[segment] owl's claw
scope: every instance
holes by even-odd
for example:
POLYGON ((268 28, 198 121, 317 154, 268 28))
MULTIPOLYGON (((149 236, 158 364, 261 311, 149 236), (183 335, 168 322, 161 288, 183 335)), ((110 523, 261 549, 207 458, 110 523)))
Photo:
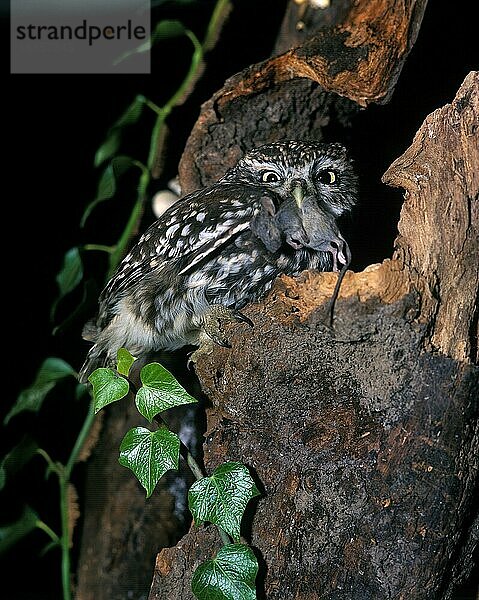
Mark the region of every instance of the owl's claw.
POLYGON ((213 342, 221 347, 227 348, 231 348, 232 346, 228 339, 224 337, 219 337, 221 336, 214 334, 216 333, 208 333, 209 336, 213 342))
POLYGON ((210 307, 210 309, 203 318, 203 330, 206 335, 218 345, 222 347, 231 348, 231 344, 225 335, 223 328, 223 324, 229 322, 244 322, 253 328, 253 322, 240 311, 217 304, 210 307))
POLYGON ((195 364, 200 356, 211 354, 214 349, 215 344, 227 348, 232 347, 223 330, 223 324, 229 322, 240 322, 245 323, 252 327, 254 326, 253 322, 241 312, 218 304, 219 305, 212 305, 208 311, 203 317, 201 324, 202 332, 199 339, 200 347, 188 356, 187 365, 189 369, 195 364))
POLYGON ((237 310, 234 310, 232 315, 234 320, 238 321, 239 322, 243 322, 247 324, 251 327, 255 327, 253 321, 244 315, 244 314, 237 310))
POLYGON ((187 367, 190 371, 202 355, 208 356, 213 352, 214 344, 210 338, 207 338, 195 351, 189 353, 187 361, 187 367))

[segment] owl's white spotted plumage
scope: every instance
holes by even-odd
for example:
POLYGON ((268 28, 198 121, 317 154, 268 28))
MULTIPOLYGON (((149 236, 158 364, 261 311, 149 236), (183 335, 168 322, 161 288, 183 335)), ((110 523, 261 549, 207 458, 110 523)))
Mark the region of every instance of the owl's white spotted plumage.
POLYGON ((221 334, 221 318, 243 318, 239 310, 264 296, 279 274, 295 275, 306 269, 330 270, 345 262, 349 250, 336 225, 336 218, 353 207, 357 194, 357 178, 343 145, 311 142, 284 141, 266 145, 249 152, 215 184, 183 197, 150 226, 124 259, 100 296, 98 317, 85 328, 85 338, 94 342, 79 375, 83 382, 95 367, 114 362, 118 348, 125 347, 136 357, 153 350, 173 350, 186 345, 199 345, 206 337, 227 345, 221 334))

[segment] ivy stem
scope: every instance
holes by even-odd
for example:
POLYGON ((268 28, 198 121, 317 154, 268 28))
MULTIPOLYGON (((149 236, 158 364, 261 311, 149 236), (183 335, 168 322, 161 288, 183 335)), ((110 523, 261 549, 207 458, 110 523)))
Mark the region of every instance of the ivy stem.
POLYGON ((184 98, 198 76, 200 72, 200 68, 203 56, 203 49, 201 44, 192 31, 186 29, 185 34, 193 44, 194 49, 189 69, 183 80, 178 88, 165 104, 161 108, 149 101, 145 102, 157 115, 151 138, 147 164, 151 174, 157 162, 158 153, 161 149, 160 141, 163 134, 163 129, 167 118, 175 106, 181 103, 184 98))
POLYGON ((145 104, 157 115, 150 139, 150 144, 146 167, 141 176, 138 188, 137 198, 129 219, 115 248, 111 251, 107 279, 112 276, 125 253, 130 240, 138 229, 143 213, 143 209, 147 196, 147 192, 151 179, 156 176, 155 169, 162 146, 162 139, 166 120, 174 108, 183 102, 199 77, 203 68, 203 60, 205 53, 209 51, 213 45, 223 22, 230 4, 229 0, 217 0, 207 27, 207 31, 203 42, 200 42, 194 33, 188 29, 184 32, 193 45, 193 53, 188 71, 177 89, 165 104, 160 107, 150 100, 143 96, 139 96, 145 104))
POLYGON ((100 251, 105 252, 111 254, 115 250, 114 246, 110 246, 101 244, 95 244, 91 243, 89 244, 85 244, 83 247, 84 250, 89 251, 100 251))
POLYGON ((54 542, 59 544, 61 549, 61 576, 63 596, 63 600, 71 600, 71 566, 70 547, 71 531, 69 515, 68 487, 70 483, 71 473, 80 453, 90 431, 95 417, 93 403, 91 401, 88 413, 81 428, 67 462, 65 466, 58 462, 54 462, 46 451, 40 448, 36 451, 45 459, 50 469, 58 476, 59 485, 60 505, 61 535, 60 537, 47 525, 41 520, 37 521, 36 526, 44 531, 54 542))
POLYGON ((61 575, 63 596, 63 600, 71 600, 71 583, 70 579, 71 571, 70 542, 69 530, 68 499, 68 484, 69 482, 64 473, 59 477, 60 497, 61 529, 62 531, 60 540, 61 550, 61 575))
POLYGON ((81 428, 67 462, 66 465, 57 471, 59 479, 60 497, 61 531, 61 536, 59 540, 61 548, 61 574, 63 594, 63 600, 71 600, 71 558, 70 554, 71 526, 69 516, 69 510, 68 487, 70 483, 71 473, 90 431, 95 417, 93 403, 91 401, 88 413, 81 428))
POLYGON ((201 468, 189 450, 184 443, 180 441, 180 450, 181 454, 194 476, 197 481, 203 479, 205 475, 201 468))
POLYGON ((159 106, 155 103, 147 98, 143 96, 138 96, 144 104, 154 112, 158 115, 162 110, 160 106, 159 106))
POLYGON ((87 415, 80 431, 74 445, 64 471, 68 479, 70 478, 71 472, 78 458, 80 452, 85 443, 95 419, 93 401, 91 401, 87 415))
MULTIPOLYGON (((197 481, 203 479, 205 475, 202 469, 199 464, 193 456, 186 445, 180 440, 180 453, 182 457, 186 462, 188 466, 192 472, 194 476, 197 481)), ((224 545, 230 544, 231 541, 227 533, 220 527, 216 525, 221 539, 224 545)))
POLYGON ((39 529, 43 531, 50 537, 53 542, 59 545, 61 544, 60 539, 58 535, 43 521, 39 519, 35 522, 35 526, 39 529))
POLYGON ((51 471, 59 475, 60 471, 60 467, 58 463, 55 462, 43 448, 38 448, 36 451, 39 455, 43 457, 51 471))
POLYGON ((230 0, 219 0, 216 4, 208 25, 206 34, 202 44, 204 52, 209 51, 214 45, 220 29, 231 7, 230 0))
POLYGON ((146 198, 147 189, 150 181, 150 174, 149 169, 142 163, 138 161, 134 161, 134 165, 140 168, 141 172, 137 192, 137 198, 127 223, 117 243, 114 247, 110 255, 109 262, 109 270, 107 276, 107 280, 111 278, 124 255, 129 242, 131 238, 137 231, 143 213, 143 209, 146 198))

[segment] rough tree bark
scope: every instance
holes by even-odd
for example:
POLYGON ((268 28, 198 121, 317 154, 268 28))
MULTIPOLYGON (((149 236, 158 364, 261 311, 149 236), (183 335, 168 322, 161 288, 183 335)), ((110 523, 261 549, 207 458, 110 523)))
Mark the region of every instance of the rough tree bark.
MULTIPOLYGON (((188 140, 179 168, 180 182, 185 193, 213 183, 251 147, 281 139, 323 139, 323 129, 333 120, 347 122, 351 113, 371 103, 383 103, 389 101, 405 61, 416 39, 425 9, 426 0, 414 0, 410 2, 379 0, 360 0, 340 3, 340 9, 331 9, 325 25, 323 11, 309 9, 310 18, 304 25, 302 32, 305 38, 301 46, 295 47, 280 55, 251 66, 227 80, 224 86, 205 103, 188 140)), ((298 41, 292 31, 291 20, 295 21, 297 8, 292 7, 287 13, 280 37, 282 47, 295 45, 298 41)))
POLYGON ((144 495, 129 471, 118 464, 118 450, 125 433, 131 428, 145 423, 129 398, 111 407, 106 426, 89 467, 84 511, 86 515, 82 533, 81 561, 79 565, 76 598, 80 600, 116 599, 133 597, 138 598, 137 591, 146 588, 147 574, 151 572, 151 561, 160 545, 167 546, 174 535, 177 525, 172 517, 174 501, 164 485, 149 503, 144 503, 144 495), (132 567, 127 569, 126 555, 132 567))
MULTIPOLYGON (((387 170, 383 181, 406 190, 393 257, 360 273, 349 272, 342 288, 333 332, 323 325, 323 302, 330 295, 336 275, 307 273, 296 279, 282 277, 265 301, 245 311, 255 324, 253 332, 240 326, 232 329, 232 350, 219 349, 199 362, 196 369, 211 404, 204 448, 206 468, 209 472, 224 460, 241 460, 250 465, 264 487, 251 519, 249 536, 264 565, 262 590, 267 600, 337 598, 448 599, 471 568, 471 556, 478 539, 477 505, 479 426, 477 347, 479 257, 479 73, 469 74, 453 102, 428 116, 407 151, 387 170)), ((221 544, 213 528, 193 528, 176 547, 161 551, 149 599, 189 600, 192 571, 221 544)))
MULTIPOLYGON (((251 525, 251 539, 266 563, 265 597, 449 598, 456 583, 468 572, 474 539, 472 500, 477 480, 477 406, 472 402, 478 370, 470 365, 477 357, 477 203, 478 182, 472 166, 477 159, 477 79, 470 78, 452 105, 429 118, 408 152, 389 169, 384 181, 407 189, 394 258, 346 279, 333 335, 321 323, 321 304, 331 293, 334 280, 329 274, 306 275, 300 280, 282 279, 266 302, 250 310, 256 325, 253 335, 238 329, 232 352, 220 351, 197 366, 203 388, 215 407, 209 411, 204 463, 209 471, 226 459, 242 459, 256 469, 265 491, 251 525), (445 226, 444 215, 452 215, 457 231, 445 226)), ((203 107, 180 164, 181 183, 186 191, 211 183, 249 147, 284 137, 321 138, 323 126, 353 110, 353 104, 388 101, 405 58, 417 35, 425 3, 360 3, 342 4, 331 17, 335 30, 328 29, 309 11, 313 34, 293 25, 305 16, 304 7, 291 5, 277 49, 303 44, 232 77, 203 107)), ((189 583, 193 569, 220 544, 209 528, 191 532, 176 548, 160 552, 150 598, 190 598, 189 583)))

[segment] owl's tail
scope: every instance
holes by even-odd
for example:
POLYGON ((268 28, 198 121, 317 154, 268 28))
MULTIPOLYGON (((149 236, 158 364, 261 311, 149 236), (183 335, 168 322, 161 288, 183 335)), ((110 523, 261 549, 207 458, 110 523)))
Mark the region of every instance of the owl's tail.
POLYGON ((95 320, 90 320, 85 325, 82 332, 82 338, 93 343, 79 372, 78 378, 80 383, 88 383, 88 376, 96 369, 108 365, 108 353, 105 347, 101 342, 100 333, 101 335, 101 329, 96 325, 95 320))
POLYGON ((80 383, 88 383, 88 378, 95 369, 105 366, 109 363, 108 354, 102 347, 95 343, 89 351, 85 360, 79 372, 78 379, 80 383))

